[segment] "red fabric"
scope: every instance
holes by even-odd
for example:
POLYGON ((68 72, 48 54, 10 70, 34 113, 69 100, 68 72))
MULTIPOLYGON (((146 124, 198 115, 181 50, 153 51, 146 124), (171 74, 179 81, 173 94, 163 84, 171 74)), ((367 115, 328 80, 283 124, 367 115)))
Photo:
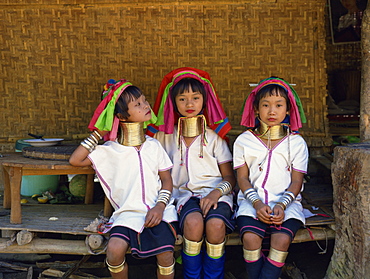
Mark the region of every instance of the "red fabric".
MULTIPOLYGON (((207 120, 207 123, 209 127, 217 132, 220 137, 225 138, 227 133, 231 130, 231 126, 229 122, 219 124, 215 124, 210 121, 210 118, 207 112, 209 110, 211 114, 216 115, 221 119, 226 119, 226 115, 224 112, 222 105, 218 96, 215 91, 214 97, 208 97, 205 110, 204 111, 204 115, 207 120), (218 104, 213 103, 214 104, 212 108, 207 108, 207 105, 212 103, 212 100, 218 104), (215 110, 219 108, 219 111, 215 110), (220 126, 221 128, 217 128, 220 126)), ((156 99, 156 100, 153 106, 153 112, 157 115, 160 107, 163 96, 164 91, 168 84, 172 82, 174 76, 179 73, 188 71, 197 73, 200 76, 210 81, 214 90, 214 85, 208 73, 202 70, 194 68, 188 67, 183 67, 174 70, 164 76, 160 85, 156 99)), ((172 121, 174 126, 177 123, 179 116, 177 112, 173 112, 173 117, 168 117, 166 114, 164 119, 172 121)), ((147 129, 147 134, 153 136, 154 134, 154 130, 163 130, 164 127, 159 128, 159 127, 151 124, 148 130, 147 129)), ((173 107, 171 104, 167 103, 171 101, 168 96, 165 104, 166 108, 173 107)), ((208 94, 213 94, 213 92, 208 92, 208 94)), ((164 132, 169 133, 166 129, 164 132)))

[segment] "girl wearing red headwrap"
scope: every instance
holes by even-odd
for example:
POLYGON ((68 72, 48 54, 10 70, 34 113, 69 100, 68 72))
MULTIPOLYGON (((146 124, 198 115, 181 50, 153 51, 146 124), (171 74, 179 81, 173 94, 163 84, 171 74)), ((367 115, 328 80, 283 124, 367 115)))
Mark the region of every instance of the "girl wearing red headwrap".
POLYGON ((305 141, 297 132, 305 118, 300 100, 293 88, 284 80, 272 77, 264 80, 254 89, 247 99, 244 108, 241 124, 249 128, 237 138, 234 144, 234 167, 237 171, 237 178, 240 189, 238 196, 237 222, 243 242, 244 258, 249 279, 274 279, 279 277, 287 255, 289 246, 296 232, 305 221, 300 193, 303 189, 303 181, 304 175, 307 171, 308 151, 305 141), (267 235, 271 235, 271 245, 266 259, 261 253, 262 241, 267 235))
POLYGON ((194 68, 179 68, 166 75, 161 84, 153 110, 157 114, 158 120, 154 125, 148 127, 149 133, 155 133, 154 137, 160 141, 174 163, 171 173, 174 184, 174 190, 173 195, 175 199, 181 228, 184 236, 184 244, 182 252, 183 272, 184 278, 200 278, 219 279, 224 278, 224 268, 225 256, 224 252, 225 234, 232 231, 234 227, 231 221, 233 205, 232 190, 235 184, 235 179, 231 164, 232 155, 224 138, 231 127, 215 91, 208 73, 194 68), (202 252, 204 236, 206 251, 202 252))

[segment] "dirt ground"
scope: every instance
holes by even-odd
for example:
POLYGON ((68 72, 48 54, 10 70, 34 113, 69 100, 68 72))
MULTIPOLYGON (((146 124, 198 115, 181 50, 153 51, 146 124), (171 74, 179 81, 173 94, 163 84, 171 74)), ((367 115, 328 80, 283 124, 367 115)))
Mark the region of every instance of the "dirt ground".
MULTIPOLYGON (((330 240, 326 246, 325 240, 318 243, 322 249, 328 248, 326 253, 322 253, 316 242, 295 243, 291 245, 286 262, 286 270, 292 270, 294 266, 295 275, 290 275, 284 271, 280 279, 286 279, 290 278, 299 279, 320 279, 324 278, 333 251, 334 241, 330 240)), ((242 256, 242 251, 241 246, 227 246, 226 251, 225 279, 247 279, 242 256)), ((155 278, 156 263, 154 258, 143 260, 137 260, 128 255, 127 260, 130 267, 129 279, 148 279, 155 278)), ((36 262, 30 262, 10 261, 11 254, 7 254, 8 260, 1 259, 5 254, 0 255, 0 278, 5 279, 27 279, 27 272, 13 271, 5 267, 1 267, 1 262, 6 262, 25 267, 33 267, 33 278, 56 278, 54 277, 41 277, 40 273, 44 270, 36 267, 36 262)), ((109 278, 109 271, 105 268, 97 268, 81 269, 74 275, 80 274, 78 272, 84 272, 97 277, 82 277, 85 278, 109 278)), ((77 261, 81 260, 82 256, 62 255, 51 255, 49 259, 37 262, 73 261, 77 261)), ((89 257, 88 262, 96 262, 96 265, 101 265, 105 258, 105 255, 98 255, 89 257)), ((182 266, 176 263, 176 273, 175 278, 178 279, 182 278, 182 266)))

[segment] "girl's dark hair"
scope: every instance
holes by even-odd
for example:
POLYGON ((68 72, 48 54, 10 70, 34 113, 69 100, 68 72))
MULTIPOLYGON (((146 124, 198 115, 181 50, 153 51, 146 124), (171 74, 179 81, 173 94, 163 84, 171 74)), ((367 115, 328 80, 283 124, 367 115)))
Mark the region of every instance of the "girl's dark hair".
POLYGON ((205 107, 206 101, 206 91, 203 84, 198 80, 193 78, 185 78, 183 79, 182 79, 173 86, 170 93, 171 99, 174 106, 177 112, 179 112, 178 111, 175 100, 176 96, 186 91, 190 88, 191 88, 193 92, 198 92, 202 94, 203 98, 203 108, 205 107))
POLYGON ((128 112, 128 104, 132 101, 138 99, 142 94, 141 90, 138 87, 134 86, 128 86, 122 93, 118 99, 115 106, 115 112, 114 110, 115 115, 120 114, 121 114, 123 118, 127 119, 130 115, 128 112))
POLYGON ((257 92, 254 100, 253 105, 254 109, 258 109, 259 105, 261 99, 267 96, 279 96, 283 97, 286 101, 287 107, 287 111, 290 111, 291 106, 290 101, 288 97, 288 93, 286 89, 283 87, 279 85, 275 84, 271 84, 263 87, 257 92))

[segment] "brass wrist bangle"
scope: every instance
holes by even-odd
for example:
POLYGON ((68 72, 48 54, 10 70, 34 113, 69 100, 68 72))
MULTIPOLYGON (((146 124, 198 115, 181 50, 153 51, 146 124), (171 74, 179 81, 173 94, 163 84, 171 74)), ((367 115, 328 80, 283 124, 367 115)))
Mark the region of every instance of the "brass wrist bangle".
POLYGON ((229 182, 225 180, 217 184, 216 188, 215 189, 219 190, 221 194, 221 196, 229 194, 232 190, 232 188, 230 182, 229 182))
POLYGON ((256 200, 255 199, 252 203, 253 208, 255 204, 259 201, 263 202, 261 201, 263 200, 257 199, 256 200))
POLYGON ((217 187, 216 186, 215 190, 218 190, 220 193, 222 197, 223 193, 222 189, 221 189, 217 187))
POLYGON ((98 139, 98 140, 102 139, 102 137, 97 130, 94 130, 92 134, 96 135, 98 139))
POLYGON ((278 206, 279 206, 285 211, 286 208, 285 205, 279 202, 275 204, 278 206))

